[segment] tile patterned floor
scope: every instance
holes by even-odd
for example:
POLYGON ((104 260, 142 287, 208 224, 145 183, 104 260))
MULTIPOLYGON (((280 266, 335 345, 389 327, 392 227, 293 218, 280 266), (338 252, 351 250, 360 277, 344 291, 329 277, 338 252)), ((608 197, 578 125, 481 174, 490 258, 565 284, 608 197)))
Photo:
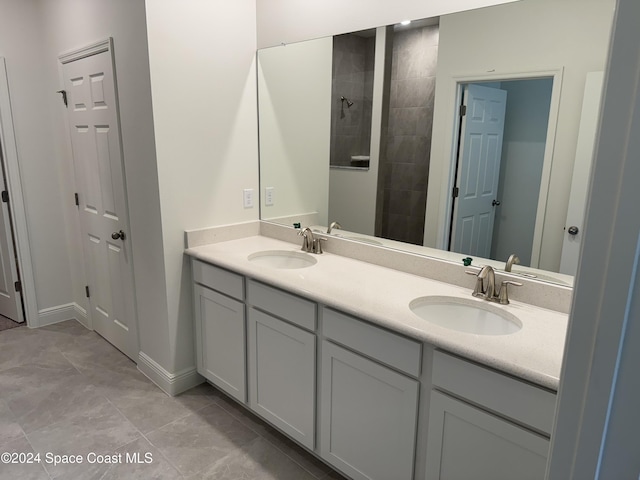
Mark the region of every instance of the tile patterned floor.
POLYGON ((16 328, 0 332, 0 452, 41 454, 41 463, 21 464, 0 464, 0 479, 112 479, 321 480, 338 480, 343 478, 265 423, 208 385, 202 385, 174 398, 169 397, 137 370, 135 364, 100 337, 74 320, 38 329, 16 328), (52 464, 46 456, 47 452, 51 455, 82 455, 83 464, 52 464), (104 455, 116 463, 88 463, 90 453, 104 455), (125 463, 136 454, 140 455, 140 463, 125 463), (145 454, 153 461, 144 464, 145 454))

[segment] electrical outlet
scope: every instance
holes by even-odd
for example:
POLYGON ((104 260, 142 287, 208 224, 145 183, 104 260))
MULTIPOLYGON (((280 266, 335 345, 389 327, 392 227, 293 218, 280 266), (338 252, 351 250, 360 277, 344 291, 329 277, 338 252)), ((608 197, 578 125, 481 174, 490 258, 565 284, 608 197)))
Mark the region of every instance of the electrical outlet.
POLYGON ((253 189, 244 189, 243 192, 243 204, 244 208, 253 208, 253 189))
POLYGON ((274 187, 266 187, 265 192, 265 206, 272 206, 274 205, 274 201, 275 191, 274 187))

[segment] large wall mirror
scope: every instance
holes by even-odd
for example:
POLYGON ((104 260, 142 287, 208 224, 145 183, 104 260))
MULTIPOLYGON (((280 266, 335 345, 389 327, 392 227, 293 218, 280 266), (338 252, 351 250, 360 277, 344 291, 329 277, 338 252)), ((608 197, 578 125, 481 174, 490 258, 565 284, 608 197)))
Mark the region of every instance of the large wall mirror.
POLYGON ((258 54, 258 80, 260 153, 261 219, 291 226, 298 223, 325 233, 332 222, 339 222, 332 235, 460 262, 470 256, 474 265, 490 264, 503 269, 513 253, 519 258, 511 271, 570 286, 576 270, 591 159, 615 0, 523 0, 513 3, 260 50, 258 54))

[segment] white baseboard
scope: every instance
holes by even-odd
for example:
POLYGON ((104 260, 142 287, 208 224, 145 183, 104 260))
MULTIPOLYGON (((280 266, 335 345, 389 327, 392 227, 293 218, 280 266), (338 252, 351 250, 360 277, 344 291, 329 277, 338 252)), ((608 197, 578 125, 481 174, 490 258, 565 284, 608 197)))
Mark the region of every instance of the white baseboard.
POLYGON ((170 373, 143 352, 139 353, 137 366, 139 370, 165 392, 171 396, 175 396, 200 384, 204 383, 205 379, 197 373, 195 366, 183 370, 175 373, 170 373))
POLYGON ((57 323, 73 319, 76 319, 86 327, 89 328, 86 310, 73 301, 72 303, 65 304, 43 309, 38 311, 37 325, 31 325, 34 327, 40 327, 57 323))

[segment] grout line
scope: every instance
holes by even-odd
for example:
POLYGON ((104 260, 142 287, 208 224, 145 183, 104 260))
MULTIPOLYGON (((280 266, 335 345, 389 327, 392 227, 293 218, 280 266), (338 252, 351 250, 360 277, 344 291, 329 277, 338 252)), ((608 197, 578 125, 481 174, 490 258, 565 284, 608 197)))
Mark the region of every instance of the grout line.
MULTIPOLYGON (((222 409, 229 413, 234 418, 251 430, 270 444, 303 470, 316 479, 319 480, 326 478, 333 469, 329 472, 322 472, 325 474, 319 477, 315 475, 280 446, 272 441, 272 440, 256 429, 252 427, 249 423, 245 423, 247 417, 237 416, 229 409, 225 408, 224 403, 219 403, 222 409)), ((265 423, 268 432, 274 432, 278 435, 284 435, 254 413, 249 410, 246 411, 255 416, 265 423)), ((318 461, 329 468, 331 468, 319 459, 304 450, 303 451, 304 454, 308 455, 313 459, 318 461)), ((287 447, 288 451, 293 449, 287 447)))

